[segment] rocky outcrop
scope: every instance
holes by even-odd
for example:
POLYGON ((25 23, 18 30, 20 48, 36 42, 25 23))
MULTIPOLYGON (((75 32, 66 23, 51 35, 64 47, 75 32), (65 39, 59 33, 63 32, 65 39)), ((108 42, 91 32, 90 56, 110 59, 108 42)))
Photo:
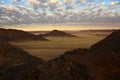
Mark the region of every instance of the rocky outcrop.
POLYGON ((40 40, 45 41, 48 40, 42 37, 43 36, 39 36, 26 32, 21 30, 9 29, 5 29, 1 28, 0 31, 0 40, 9 41, 23 41, 36 40, 40 40))

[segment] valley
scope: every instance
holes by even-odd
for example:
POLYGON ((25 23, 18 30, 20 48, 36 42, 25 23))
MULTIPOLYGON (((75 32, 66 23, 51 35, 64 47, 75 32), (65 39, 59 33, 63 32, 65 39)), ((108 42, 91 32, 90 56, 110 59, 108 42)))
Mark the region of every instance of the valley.
POLYGON ((68 51, 79 48, 88 48, 95 43, 103 39, 104 38, 109 34, 110 34, 110 32, 104 33, 106 35, 103 35, 103 33, 104 32, 100 32, 97 34, 102 34, 102 35, 97 35, 93 33, 95 32, 81 32, 77 33, 79 32, 77 32, 71 33, 74 35, 78 37, 60 37, 56 36, 52 37, 54 36, 44 37, 50 41, 34 41, 18 42, 11 42, 11 44, 12 44, 23 49, 24 50, 30 53, 30 54, 43 59, 43 60, 47 60, 46 61, 54 58, 57 57, 67 51, 68 51))

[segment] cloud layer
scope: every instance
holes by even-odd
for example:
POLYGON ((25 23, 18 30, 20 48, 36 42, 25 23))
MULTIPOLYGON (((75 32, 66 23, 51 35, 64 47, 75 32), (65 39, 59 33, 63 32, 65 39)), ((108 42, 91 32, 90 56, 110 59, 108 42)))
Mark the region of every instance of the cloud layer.
POLYGON ((11 0, 8 5, 4 0, 1 0, 0 3, 0 24, 4 25, 5 24, 29 24, 36 23, 49 24, 66 23, 86 24, 94 24, 115 23, 119 23, 120 21, 120 2, 118 1, 99 2, 98 0, 11 0))

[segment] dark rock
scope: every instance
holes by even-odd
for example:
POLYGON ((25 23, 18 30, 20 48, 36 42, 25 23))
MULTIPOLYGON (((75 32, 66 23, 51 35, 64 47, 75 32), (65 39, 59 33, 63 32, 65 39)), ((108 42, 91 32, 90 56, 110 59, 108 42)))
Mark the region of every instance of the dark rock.
POLYGON ((0 41, 0 80, 25 80, 27 79, 24 79, 29 77, 29 73, 31 73, 37 65, 41 65, 45 62, 44 61, 36 57, 30 55, 26 52, 21 49, 11 45, 6 42, 2 41, 0 41))

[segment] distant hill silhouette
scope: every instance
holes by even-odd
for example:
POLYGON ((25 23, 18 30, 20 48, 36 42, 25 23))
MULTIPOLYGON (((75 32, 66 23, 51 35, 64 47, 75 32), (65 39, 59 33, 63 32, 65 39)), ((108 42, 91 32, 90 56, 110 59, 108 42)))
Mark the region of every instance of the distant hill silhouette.
POLYGON ((82 30, 79 32, 96 32, 94 33, 101 32, 113 32, 117 30, 115 29, 100 29, 96 30, 92 29, 94 30, 82 30))
POLYGON ((53 36, 66 37, 75 37, 75 35, 72 35, 63 31, 55 30, 52 31, 45 34, 41 34, 39 35, 48 36, 53 36))
POLYGON ((34 40, 44 40, 42 41, 46 40, 48 40, 42 37, 43 36, 39 36, 26 32, 21 30, 9 29, 5 29, 1 28, 0 31, 0 40, 9 41, 21 41, 34 40))
POLYGON ((69 51, 62 55, 47 62, 42 61, 42 60, 37 58, 30 55, 26 52, 20 49, 5 42, 1 41, 0 44, 0 79, 3 80, 119 80, 120 78, 120 39, 120 30, 116 30, 118 31, 115 31, 107 37, 101 41, 92 46, 90 49, 77 49, 70 51, 69 51))

